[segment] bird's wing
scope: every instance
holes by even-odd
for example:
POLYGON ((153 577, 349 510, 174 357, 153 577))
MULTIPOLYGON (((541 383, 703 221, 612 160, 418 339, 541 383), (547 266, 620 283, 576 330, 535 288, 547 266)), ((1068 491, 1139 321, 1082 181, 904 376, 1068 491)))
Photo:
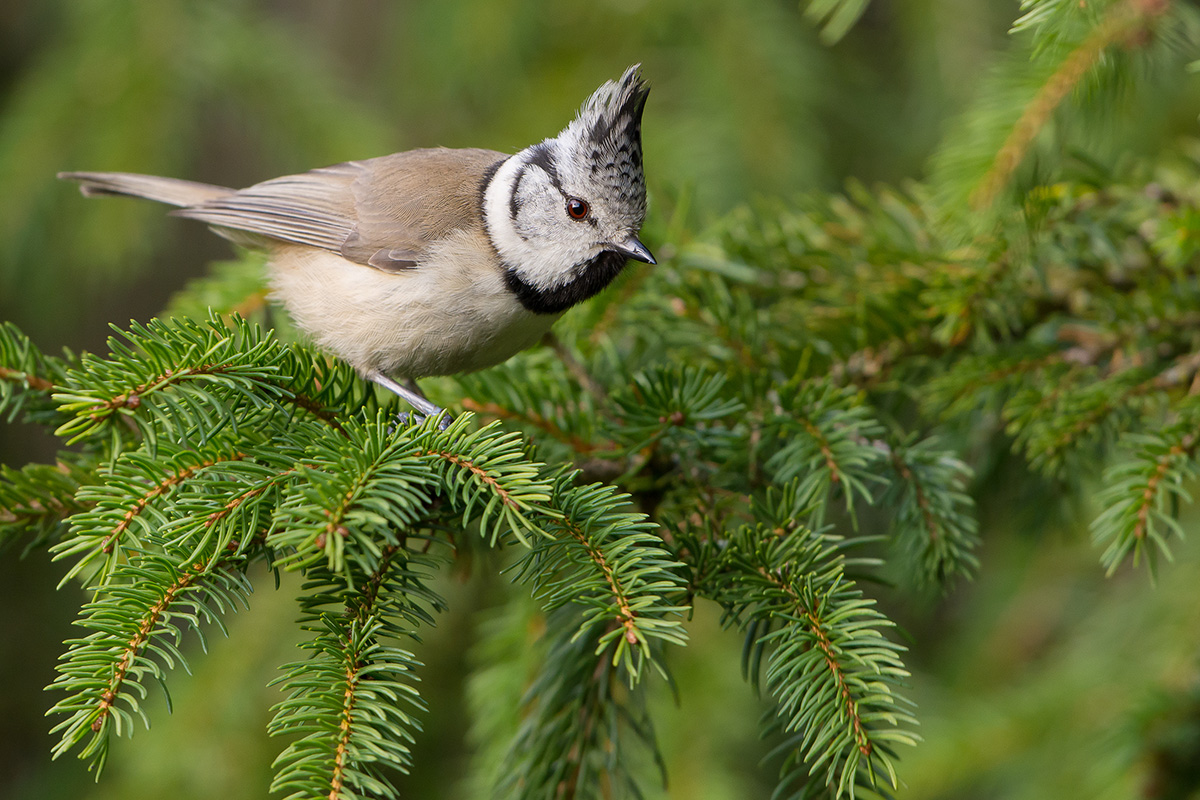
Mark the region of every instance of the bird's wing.
POLYGON ((172 212, 179 216, 200 220, 219 227, 243 231, 335 252, 354 262, 389 271, 416 267, 428 245, 456 229, 481 224, 480 202, 483 180, 490 167, 504 158, 503 154, 485 150, 454 150, 441 148, 411 151, 363 161, 355 161, 267 181, 226 196, 215 198, 172 212))
POLYGON ((218 197, 174 211, 173 215, 200 220, 219 227, 251 232, 277 239, 337 251, 353 230, 354 210, 349 186, 359 172, 352 162, 300 174, 273 179, 222 197, 218 197))

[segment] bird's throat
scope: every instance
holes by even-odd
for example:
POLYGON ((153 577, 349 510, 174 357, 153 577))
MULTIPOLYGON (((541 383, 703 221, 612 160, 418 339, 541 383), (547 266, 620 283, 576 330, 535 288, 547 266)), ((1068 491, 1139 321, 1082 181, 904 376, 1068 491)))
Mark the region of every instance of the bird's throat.
POLYGON ((579 267, 574 273, 574 277, 562 285, 551 288, 540 288, 524 280, 514 267, 505 268, 505 279, 507 286, 516 296, 523 307, 534 314, 557 314, 592 297, 610 284, 620 273, 627 261, 625 256, 612 251, 603 251, 579 267))

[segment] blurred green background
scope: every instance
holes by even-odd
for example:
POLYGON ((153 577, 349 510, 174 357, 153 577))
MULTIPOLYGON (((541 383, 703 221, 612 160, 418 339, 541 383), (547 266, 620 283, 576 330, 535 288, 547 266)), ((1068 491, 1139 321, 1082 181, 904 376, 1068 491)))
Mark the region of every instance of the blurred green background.
MULTIPOLYGON (((653 88, 643 125, 652 214, 644 240, 663 258, 679 243, 659 238, 669 216, 694 233, 739 203, 838 188, 851 176, 869 183, 923 177, 930 154, 1008 44, 1006 29, 1018 12, 1016 0, 879 0, 841 43, 825 46, 795 0, 610 0, 552 4, 520 0, 426 0, 422 2, 284 0, 9 0, 0 6, 0 318, 14 321, 44 348, 103 349, 108 323, 148 318, 229 247, 198 225, 165 217, 161 207, 129 201, 87 201, 53 175, 68 168, 149 172, 237 186, 326 164, 422 146, 482 146, 511 152, 559 131, 593 88, 639 60, 653 88)), ((1200 622, 1195 535, 1152 588, 1143 571, 1105 579, 1086 540, 1087 507, 1035 526, 1020 499, 982 498, 983 566, 977 581, 919 605, 883 597, 885 609, 907 632, 924 745, 903 757, 904 798, 1187 797, 1156 788, 1163 764, 1200 740, 1200 676, 1193 644, 1200 622)), ((40 551, 20 560, 10 551, 0 566, 0 798, 251 798, 264 796, 277 744, 265 738, 275 666, 294 659, 294 585, 262 592, 193 665, 196 674, 172 676, 173 716, 152 699, 153 731, 120 742, 98 787, 74 760, 51 766, 43 692, 82 598, 75 589, 52 590, 63 569, 40 551)), ((671 778, 666 797, 737 798, 770 796, 775 766, 757 767, 767 748, 756 739, 760 705, 738 675, 739 642, 719 629, 714 608, 699 608, 690 647, 675 656, 681 706, 664 694, 659 729, 671 778)), ((464 684, 473 631, 503 588, 495 579, 448 577, 443 588, 454 609, 424 644, 425 693, 432 707, 417 755, 418 773, 401 784, 409 797, 467 797, 464 684)), ((1168 96, 1142 146, 1150 153, 1178 134, 1194 134, 1198 92, 1168 96)), ((27 427, 0 424, 0 459, 13 465, 53 457, 52 443, 27 427)))

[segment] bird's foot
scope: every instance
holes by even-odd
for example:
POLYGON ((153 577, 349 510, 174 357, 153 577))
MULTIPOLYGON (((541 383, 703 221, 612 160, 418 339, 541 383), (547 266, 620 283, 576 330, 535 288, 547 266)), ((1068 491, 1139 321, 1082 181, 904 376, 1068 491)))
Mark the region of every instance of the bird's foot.
POLYGON ((414 381, 409 380, 405 386, 379 372, 373 371, 366 373, 366 377, 391 391, 415 408, 415 412, 403 412, 397 416, 397 420, 389 430, 390 435, 398 426, 403 427, 420 423, 430 416, 439 416, 438 428, 444 431, 453 421, 453 416, 426 398, 414 381))
MULTIPOLYGON (((388 430, 389 435, 395 432, 396 429, 417 426, 425 422, 428 416, 418 412, 402 412, 397 414, 395 420, 388 430)), ((442 410, 439 414, 437 425, 440 431, 445 431, 453 421, 453 416, 448 412, 442 410)))

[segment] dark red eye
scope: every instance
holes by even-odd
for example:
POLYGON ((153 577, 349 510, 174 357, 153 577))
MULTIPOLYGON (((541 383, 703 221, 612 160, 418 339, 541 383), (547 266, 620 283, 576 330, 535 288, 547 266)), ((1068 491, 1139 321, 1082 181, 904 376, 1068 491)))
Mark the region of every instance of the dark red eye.
POLYGON ((576 198, 570 198, 567 202, 566 209, 568 214, 572 219, 579 220, 586 218, 590 210, 588 204, 583 200, 576 198))

